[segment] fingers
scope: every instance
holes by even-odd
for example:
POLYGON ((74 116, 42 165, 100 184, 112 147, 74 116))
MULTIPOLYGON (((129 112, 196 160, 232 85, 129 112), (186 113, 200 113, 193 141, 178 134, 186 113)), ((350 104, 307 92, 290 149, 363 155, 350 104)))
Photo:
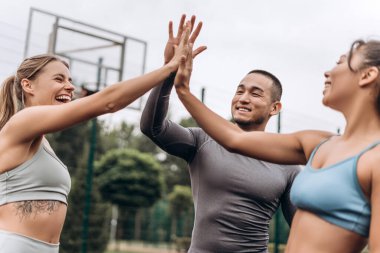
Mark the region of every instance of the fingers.
POLYGON ((192 58, 194 58, 199 54, 206 50, 208 48, 205 46, 201 46, 199 47, 193 51, 192 52, 192 58))
POLYGON ((181 38, 180 45, 187 45, 189 42, 190 31, 191 27, 190 28, 191 24, 189 20, 187 23, 186 21, 185 29, 185 33, 182 34, 181 38))
POLYGON ((181 17, 180 22, 178 28, 177 35, 178 36, 176 37, 181 36, 181 34, 182 34, 185 22, 186 16, 184 13, 181 17))
POLYGON ((173 22, 171 21, 169 21, 169 28, 168 26, 169 34, 169 39, 172 39, 173 37, 173 22))
POLYGON ((190 21, 191 23, 191 32, 193 30, 196 18, 195 14, 194 16, 193 14, 190 21))
POLYGON ((203 23, 201 22, 199 22, 196 28, 192 33, 189 41, 191 42, 189 43, 194 43, 198 36, 201 30, 203 23))
MULTIPOLYGON (((177 88, 181 86, 184 87, 186 86, 186 83, 188 83, 190 78, 192 67, 192 59, 191 55, 192 49, 193 44, 188 44, 187 46, 189 50, 183 55, 181 55, 177 72, 175 79, 175 85, 177 88)), ((190 27, 186 28, 189 29, 189 28, 190 27)))

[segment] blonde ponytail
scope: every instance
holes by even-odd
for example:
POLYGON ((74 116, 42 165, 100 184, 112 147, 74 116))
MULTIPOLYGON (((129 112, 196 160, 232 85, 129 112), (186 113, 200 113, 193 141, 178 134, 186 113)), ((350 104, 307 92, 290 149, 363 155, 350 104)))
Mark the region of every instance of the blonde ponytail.
POLYGON ((0 92, 0 129, 2 129, 7 122, 16 112, 20 110, 22 106, 20 98, 22 97, 21 87, 17 87, 16 79, 15 76, 11 76, 6 79, 3 83, 0 92))

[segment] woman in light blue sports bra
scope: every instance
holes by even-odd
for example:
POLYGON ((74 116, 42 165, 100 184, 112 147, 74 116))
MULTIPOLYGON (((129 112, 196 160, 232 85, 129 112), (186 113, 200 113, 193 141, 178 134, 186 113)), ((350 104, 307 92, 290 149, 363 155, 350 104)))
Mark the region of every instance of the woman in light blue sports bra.
MULTIPOLYGON (((228 150, 275 163, 296 164, 307 164, 294 181, 291 192, 291 199, 298 209, 294 217, 286 249, 286 253, 359 253, 368 244, 370 252, 380 252, 380 107, 380 41, 373 40, 369 41, 357 40, 352 45, 349 51, 341 56, 335 66, 325 73, 323 104, 342 113, 347 121, 343 135, 337 136, 327 132, 307 130, 289 134, 279 134, 260 132, 244 132, 234 125, 212 112, 190 92, 189 85, 192 63, 190 58, 178 71, 175 82, 178 96, 187 109, 205 131, 228 150)), ((250 99, 262 99, 254 96, 250 99)), ((269 100, 261 102, 273 103, 269 100)))
MULTIPOLYGON (((25 59, 19 67, 15 75, 4 81, 0 93, 0 253, 58 253, 60 235, 64 222, 67 209, 67 198, 70 188, 70 177, 66 167, 54 153, 43 135, 49 133, 56 132, 100 115, 117 111, 125 107, 153 87, 166 79, 171 73, 176 71, 181 60, 187 56, 190 49, 189 42, 190 31, 192 23, 187 22, 175 51, 173 47, 172 59, 162 67, 154 71, 128 81, 122 81, 106 88, 92 95, 72 101, 74 88, 68 64, 54 55, 41 55, 25 59)), ((195 49, 194 54, 200 53, 204 48, 195 49)), ((197 34, 190 39, 193 43, 197 34)), ((194 31, 199 33, 200 26, 194 31)))

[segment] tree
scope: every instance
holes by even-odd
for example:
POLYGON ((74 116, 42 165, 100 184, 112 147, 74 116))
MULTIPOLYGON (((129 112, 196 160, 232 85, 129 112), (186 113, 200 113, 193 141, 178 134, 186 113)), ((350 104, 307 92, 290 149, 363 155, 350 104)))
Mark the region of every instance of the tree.
POLYGON ((110 150, 119 148, 120 149, 129 147, 130 149, 131 147, 131 142, 135 135, 134 133, 135 131, 135 126, 131 125, 129 125, 125 122, 122 122, 120 125, 111 127, 112 126, 107 126, 103 123, 101 129, 101 134, 99 137, 99 143, 101 143, 101 147, 104 152, 103 153, 103 154, 110 150))
POLYGON ((198 127, 198 125, 196 121, 195 122, 194 118, 190 117, 188 118, 182 118, 179 123, 181 125, 184 127, 198 127))
POLYGON ((140 239, 141 217, 140 209, 146 207, 152 206, 161 196, 163 185, 162 169, 160 165, 152 155, 140 152, 133 149, 119 149, 109 151, 96 163, 95 170, 95 176, 102 194, 103 198, 109 200, 112 204, 116 204, 120 208, 132 211, 135 215, 135 239, 140 239))
POLYGON ((169 205, 169 209, 172 216, 172 234, 177 237, 177 222, 180 217, 186 212, 190 211, 193 206, 192 194, 191 191, 190 187, 186 186, 179 185, 175 185, 173 191, 168 195, 169 205))

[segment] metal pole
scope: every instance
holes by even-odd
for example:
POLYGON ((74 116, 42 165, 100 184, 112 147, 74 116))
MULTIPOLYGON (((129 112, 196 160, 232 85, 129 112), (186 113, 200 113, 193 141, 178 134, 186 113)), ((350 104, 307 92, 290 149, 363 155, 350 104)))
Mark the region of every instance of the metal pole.
POLYGON ((58 29, 59 18, 57 16, 55 19, 55 23, 53 25, 53 29, 52 33, 51 33, 49 38, 48 53, 50 53, 55 54, 56 52, 57 37, 58 29))
MULTIPOLYGON (((280 215, 281 211, 279 210, 277 210, 275 214, 275 230, 274 247, 274 253, 279 253, 280 235, 280 215)), ((278 115, 277 126, 277 133, 280 133, 281 131, 281 113, 280 111, 278 115)))
POLYGON ((120 65, 118 81, 122 81, 123 80, 124 72, 124 67, 125 59, 126 47, 127 39, 125 36, 123 42, 121 46, 121 50, 120 65))
MULTIPOLYGON (((89 221, 89 217, 91 202, 91 193, 92 189, 93 169, 96 144, 97 124, 97 120, 95 117, 92 121, 90 141, 90 146, 87 167, 86 187, 85 198, 85 203, 83 221, 82 245, 82 253, 87 253, 88 239, 89 221)), ((98 66, 96 90, 95 92, 99 90, 101 79, 102 65, 103 59, 99 57, 98 66)))
POLYGON ((24 49, 24 58, 26 58, 28 56, 29 50, 30 37, 31 33, 32 21, 33 9, 30 9, 28 21, 27 33, 26 38, 24 49))

